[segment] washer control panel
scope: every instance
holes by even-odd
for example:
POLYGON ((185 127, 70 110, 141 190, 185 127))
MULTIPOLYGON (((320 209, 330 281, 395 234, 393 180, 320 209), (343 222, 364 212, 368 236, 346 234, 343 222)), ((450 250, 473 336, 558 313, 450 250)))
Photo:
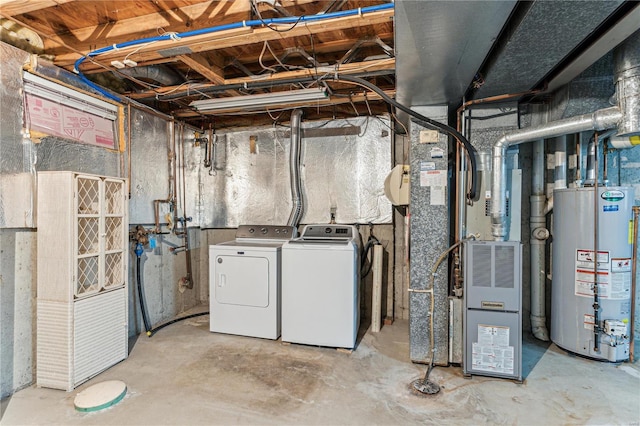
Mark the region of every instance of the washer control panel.
POLYGON ((347 239, 351 239, 355 235, 355 231, 353 225, 321 224, 317 225, 307 225, 304 229, 301 236, 302 239, 334 239, 338 240, 347 239))
POLYGON ((257 225, 240 225, 236 232, 236 239, 241 238, 277 240, 288 240, 297 236, 296 228, 292 226, 257 225))

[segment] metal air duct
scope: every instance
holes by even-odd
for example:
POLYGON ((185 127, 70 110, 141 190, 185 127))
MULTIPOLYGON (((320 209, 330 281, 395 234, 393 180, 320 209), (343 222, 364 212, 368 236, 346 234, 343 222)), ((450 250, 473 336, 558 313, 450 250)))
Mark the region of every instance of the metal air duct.
POLYGON ((614 50, 614 55, 616 94, 617 101, 620 108, 623 113, 623 117, 618 126, 618 134, 615 139, 617 140, 624 139, 631 140, 631 145, 636 145, 640 144, 640 29, 632 35, 622 44, 614 50))
POLYGON ((293 206, 288 220, 287 225, 297 227, 299 224, 304 212, 304 208, 301 189, 300 166, 301 132, 301 119, 303 112, 299 109, 292 111, 291 118, 290 165, 290 182, 293 206))

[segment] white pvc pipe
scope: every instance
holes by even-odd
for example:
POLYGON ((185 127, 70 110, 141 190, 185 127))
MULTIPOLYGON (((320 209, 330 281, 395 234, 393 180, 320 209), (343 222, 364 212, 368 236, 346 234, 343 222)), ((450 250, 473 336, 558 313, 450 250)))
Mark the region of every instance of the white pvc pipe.
POLYGON ((384 250, 382 245, 377 244, 373 246, 373 254, 372 258, 373 264, 372 268, 373 274, 372 297, 372 308, 371 331, 374 332, 378 332, 381 330, 382 314, 382 285, 383 263, 384 250))

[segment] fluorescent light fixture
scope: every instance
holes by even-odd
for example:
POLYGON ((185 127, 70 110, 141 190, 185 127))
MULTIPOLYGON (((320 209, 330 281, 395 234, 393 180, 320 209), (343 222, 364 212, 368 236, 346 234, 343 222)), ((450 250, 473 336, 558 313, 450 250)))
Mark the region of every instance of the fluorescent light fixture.
POLYGON ((231 110, 235 109, 246 110, 258 109, 262 107, 292 103, 299 103, 307 101, 315 101, 325 99, 329 96, 324 88, 300 89, 299 90, 275 92, 262 94, 210 99, 194 101, 189 105, 201 112, 210 111, 231 110))
POLYGON ((24 91, 27 93, 89 113, 113 121, 117 119, 118 108, 117 106, 94 97, 90 96, 36 75, 23 71, 24 91))

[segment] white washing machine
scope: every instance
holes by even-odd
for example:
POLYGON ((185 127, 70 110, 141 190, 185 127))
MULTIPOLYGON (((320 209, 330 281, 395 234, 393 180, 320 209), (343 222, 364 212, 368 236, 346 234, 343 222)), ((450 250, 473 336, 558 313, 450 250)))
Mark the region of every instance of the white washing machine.
POLYGON ((210 331, 270 339, 279 339, 281 328, 281 298, 280 294, 281 280, 281 248, 285 242, 295 236, 295 228, 287 226, 261 226, 241 225, 236 231, 236 240, 209 246, 210 302, 210 331))
POLYGON ((282 247, 282 341, 296 343, 331 347, 354 348, 359 324, 359 259, 358 232, 353 225, 306 225, 299 238, 289 241, 282 247))

